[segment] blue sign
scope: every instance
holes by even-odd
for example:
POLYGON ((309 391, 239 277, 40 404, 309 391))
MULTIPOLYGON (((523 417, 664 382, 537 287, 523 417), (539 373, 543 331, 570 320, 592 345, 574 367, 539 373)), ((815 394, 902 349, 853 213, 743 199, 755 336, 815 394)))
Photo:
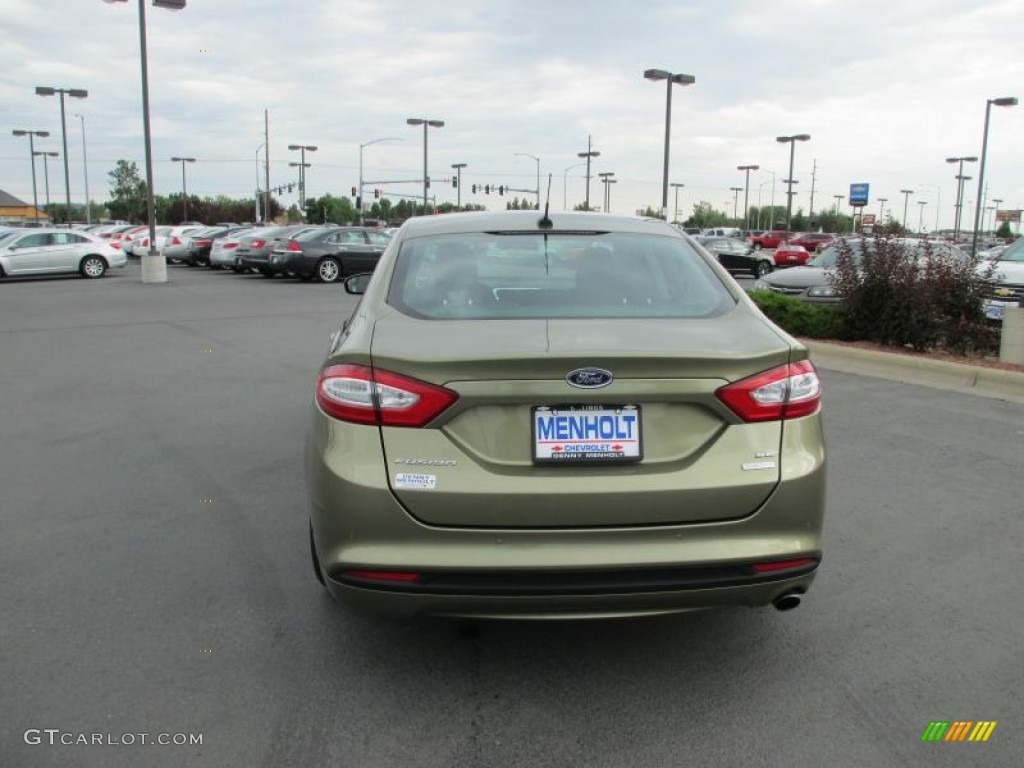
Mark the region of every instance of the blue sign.
POLYGON ((849 204, 855 207, 859 207, 867 205, 869 198, 869 183, 857 183, 850 185, 849 200, 849 204))

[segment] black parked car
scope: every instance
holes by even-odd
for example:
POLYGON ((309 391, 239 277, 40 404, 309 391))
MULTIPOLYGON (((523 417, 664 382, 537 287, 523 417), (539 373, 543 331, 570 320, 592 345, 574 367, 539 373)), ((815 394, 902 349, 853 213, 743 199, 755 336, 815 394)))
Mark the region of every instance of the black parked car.
POLYGON ((241 238, 235 255, 240 269, 250 268, 267 277, 272 277, 286 270, 270 263, 274 249, 283 249, 291 238, 310 230, 324 231, 325 227, 317 225, 299 224, 277 227, 268 227, 254 232, 241 238))
POLYGON ((214 226, 190 234, 187 250, 181 260, 189 266, 210 265, 210 254, 214 240, 248 229, 248 227, 233 225, 231 226, 214 226))
POLYGON ((316 278, 323 282, 337 282, 347 275, 363 272, 372 272, 390 240, 388 236, 379 230, 365 227, 341 227, 328 230, 314 230, 300 233, 273 251, 270 262, 271 268, 291 272, 304 279, 316 278))
POLYGON ((707 250, 716 255, 723 266, 732 273, 737 272, 748 273, 756 278, 760 278, 772 271, 774 267, 771 257, 754 250, 750 242, 736 238, 718 237, 697 237, 697 241, 707 250))

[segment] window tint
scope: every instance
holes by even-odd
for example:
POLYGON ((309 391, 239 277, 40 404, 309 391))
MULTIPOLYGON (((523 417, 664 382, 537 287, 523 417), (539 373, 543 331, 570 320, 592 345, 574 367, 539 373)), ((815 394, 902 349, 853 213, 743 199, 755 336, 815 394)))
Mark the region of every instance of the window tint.
POLYGON ((698 318, 719 315, 735 306, 735 300, 700 255, 682 238, 627 234, 474 234, 414 239, 402 245, 389 291, 388 303, 408 314, 429 319, 460 318, 494 319, 499 318, 648 317, 698 318))
POLYGON ((53 233, 53 242, 58 245, 75 244, 87 242, 86 238, 76 234, 67 232, 61 232, 59 233, 53 233))
POLYGON ((38 247, 52 244, 52 239, 53 235, 50 233, 35 233, 30 235, 23 237, 14 244, 17 248, 38 247))
POLYGON ((366 233, 371 244, 376 245, 387 246, 392 238, 380 232, 370 231, 366 233))

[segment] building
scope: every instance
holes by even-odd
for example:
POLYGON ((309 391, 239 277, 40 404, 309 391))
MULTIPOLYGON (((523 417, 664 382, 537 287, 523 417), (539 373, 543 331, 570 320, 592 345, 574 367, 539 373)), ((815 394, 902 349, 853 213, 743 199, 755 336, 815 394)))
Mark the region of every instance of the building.
POLYGON ((19 224, 37 221, 42 222, 49 222, 48 217, 46 213, 0 189, 0 223, 7 224, 19 224))

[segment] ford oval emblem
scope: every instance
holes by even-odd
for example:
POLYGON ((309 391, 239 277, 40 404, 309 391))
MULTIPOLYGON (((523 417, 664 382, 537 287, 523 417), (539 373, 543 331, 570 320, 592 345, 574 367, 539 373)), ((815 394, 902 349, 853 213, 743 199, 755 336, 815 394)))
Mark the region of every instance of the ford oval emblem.
POLYGON ((613 380, 613 374, 606 370, 598 368, 583 368, 570 371, 565 378, 569 385, 579 388, 591 389, 604 387, 610 384, 613 380))

